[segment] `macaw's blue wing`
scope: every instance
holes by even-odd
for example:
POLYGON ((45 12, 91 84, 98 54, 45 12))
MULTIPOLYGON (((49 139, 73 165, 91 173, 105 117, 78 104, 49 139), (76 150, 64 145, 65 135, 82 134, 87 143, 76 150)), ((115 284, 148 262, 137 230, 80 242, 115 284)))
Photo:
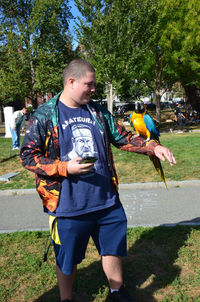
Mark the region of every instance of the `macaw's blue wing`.
POLYGON ((143 118, 146 126, 149 131, 150 131, 151 135, 151 139, 157 139, 157 141, 160 135, 159 131, 158 131, 154 122, 150 115, 146 114, 145 114, 143 118))
POLYGON ((131 119, 132 115, 132 112, 129 116, 129 118, 130 126, 134 128, 134 126, 131 119))

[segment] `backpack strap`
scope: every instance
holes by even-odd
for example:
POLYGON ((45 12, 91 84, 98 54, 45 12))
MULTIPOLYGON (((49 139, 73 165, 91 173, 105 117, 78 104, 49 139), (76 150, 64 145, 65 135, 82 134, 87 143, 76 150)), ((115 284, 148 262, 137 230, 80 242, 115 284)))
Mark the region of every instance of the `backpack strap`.
POLYGON ((51 220, 50 229, 50 233, 47 238, 45 244, 44 251, 43 262, 46 262, 47 260, 48 255, 50 247, 52 243, 52 237, 51 239, 52 235, 54 226, 57 220, 57 219, 56 215, 55 217, 53 216, 52 215, 50 220, 49 218, 49 223, 51 219, 52 221, 53 220, 52 222, 51 220), (51 218, 53 217, 53 219, 51 218))

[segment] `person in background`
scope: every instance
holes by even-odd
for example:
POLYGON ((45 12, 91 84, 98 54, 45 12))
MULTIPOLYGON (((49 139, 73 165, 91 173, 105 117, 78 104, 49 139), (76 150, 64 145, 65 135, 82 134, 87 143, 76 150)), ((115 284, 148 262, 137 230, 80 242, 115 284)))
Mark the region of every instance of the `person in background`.
POLYGON ((20 135, 21 129, 24 129, 25 124, 25 120, 27 112, 27 110, 24 106, 22 109, 22 110, 15 111, 13 114, 13 116, 10 125, 10 129, 12 140, 12 144, 13 150, 21 149, 20 148, 20 135))
POLYGON ((91 94, 95 92, 96 75, 93 66, 87 61, 80 59, 74 59, 66 66, 63 73, 63 91, 35 111, 29 121, 20 153, 22 165, 36 174, 36 184, 38 193, 43 201, 44 211, 49 214, 50 229, 56 258, 56 269, 61 302, 72 302, 72 291, 77 269, 77 265, 81 263, 84 258, 90 236, 91 236, 101 257, 103 269, 107 278, 110 288, 108 296, 109 301, 118 302, 134 302, 124 285, 122 273, 122 256, 126 256, 126 243, 127 219, 122 205, 119 198, 117 176, 112 156, 111 143, 121 150, 158 156, 161 160, 167 159, 172 167, 176 162, 174 156, 170 150, 152 140, 147 144, 144 138, 135 136, 124 128, 107 109, 90 100, 91 94), (81 163, 82 157, 86 155, 95 155, 96 162, 81 163))
POLYGON ((169 130, 172 132, 173 132, 175 128, 177 128, 178 125, 180 129, 178 133, 182 133, 184 132, 183 128, 183 124, 185 120, 185 116, 181 111, 181 105, 180 103, 176 103, 176 107, 174 111, 174 116, 175 114, 173 121, 174 119, 175 125, 174 127, 169 130))

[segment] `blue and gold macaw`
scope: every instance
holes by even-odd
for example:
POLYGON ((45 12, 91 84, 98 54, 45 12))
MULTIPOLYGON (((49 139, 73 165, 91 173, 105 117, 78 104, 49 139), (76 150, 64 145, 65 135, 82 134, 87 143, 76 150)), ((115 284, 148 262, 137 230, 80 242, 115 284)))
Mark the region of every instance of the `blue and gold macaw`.
MULTIPOLYGON (((136 101, 135 104, 135 111, 131 112, 133 113, 129 115, 130 124, 135 130, 137 135, 140 135, 146 138, 147 143, 152 139, 153 139, 159 142, 159 138, 160 134, 156 127, 156 126, 153 120, 150 115, 146 113, 146 108, 143 102, 144 101, 136 101)), ((152 161, 155 168, 161 177, 164 182, 167 189, 169 189, 168 188, 164 174, 164 172, 161 164, 160 159, 153 155, 154 156, 149 156, 150 160, 152 161)))

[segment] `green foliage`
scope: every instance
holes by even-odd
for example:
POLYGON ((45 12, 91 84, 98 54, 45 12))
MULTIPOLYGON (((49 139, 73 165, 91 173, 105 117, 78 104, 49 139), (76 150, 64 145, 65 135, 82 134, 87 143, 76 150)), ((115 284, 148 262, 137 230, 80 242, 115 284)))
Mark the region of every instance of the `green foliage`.
POLYGON ((15 49, 20 50, 20 41, 15 34, 10 32, 8 36, 7 46, 1 46, 0 51, 0 58, 1 63, 0 72, 0 95, 2 100, 6 102, 14 101, 16 99, 20 96, 24 97, 28 92, 25 79, 25 73, 26 67, 24 59, 22 61, 20 55, 20 51, 15 51, 15 49))
POLYGON ((77 25, 78 38, 80 42, 85 50, 84 54, 96 68, 98 80, 104 83, 110 83, 121 98, 130 99, 137 98, 155 91, 156 95, 157 114, 156 119, 159 124, 161 119, 160 112, 160 99, 164 91, 171 88, 176 81, 189 85, 194 84, 199 85, 200 68, 199 54, 200 28, 199 15, 200 5, 198 1, 162 0, 136 0, 132 1, 108 0, 101 1, 97 0, 74 0, 83 17, 77 25))
POLYGON ((13 0, 9 1, 3 0, 0 5, 0 13, 1 24, 0 28, 1 44, 0 50, 3 55, 0 60, 2 64, 0 64, 0 74, 1 78, 0 85, 0 97, 5 102, 15 100, 20 97, 23 98, 28 97, 32 99, 34 105, 36 106, 37 95, 43 95, 47 92, 55 93, 62 88, 61 77, 63 68, 72 57, 71 38, 68 28, 68 21, 72 16, 69 11, 68 0, 46 0, 42 1, 30 0, 21 0, 23 1, 13 0))
POLYGON ((196 84, 199 88, 200 82, 200 62, 199 58, 200 50, 200 5, 199 1, 193 0, 189 1, 183 0, 168 0, 166 1, 161 1, 161 13, 162 19, 165 24, 160 42, 163 48, 165 48, 166 54, 171 68, 182 83, 189 85, 196 84))
POLYGON ((84 47, 87 57, 97 70, 97 80, 102 83, 112 83, 118 92, 124 81, 125 75, 128 71, 131 78, 131 71, 128 67, 128 59, 131 51, 129 50, 131 42, 130 37, 130 25, 128 12, 130 7, 129 1, 124 2, 119 0, 117 1, 103 1, 103 2, 91 0, 86 2, 75 0, 79 9, 83 16, 83 19, 79 19, 79 23, 77 31, 79 41, 84 47))
POLYGON ((83 16, 77 25, 77 32, 79 41, 84 47, 86 56, 96 68, 97 74, 97 80, 107 84, 111 91, 113 86, 115 92, 121 99, 130 100, 156 92, 158 112, 157 120, 160 124, 160 99, 164 89, 168 87, 173 83, 174 77, 173 73, 169 70, 163 50, 159 46, 159 41, 162 34, 163 26, 160 16, 159 6, 159 2, 155 0, 146 0, 125 1, 118 0, 106 1, 91 0, 86 2, 83 0, 75 0, 78 8, 83 16))

